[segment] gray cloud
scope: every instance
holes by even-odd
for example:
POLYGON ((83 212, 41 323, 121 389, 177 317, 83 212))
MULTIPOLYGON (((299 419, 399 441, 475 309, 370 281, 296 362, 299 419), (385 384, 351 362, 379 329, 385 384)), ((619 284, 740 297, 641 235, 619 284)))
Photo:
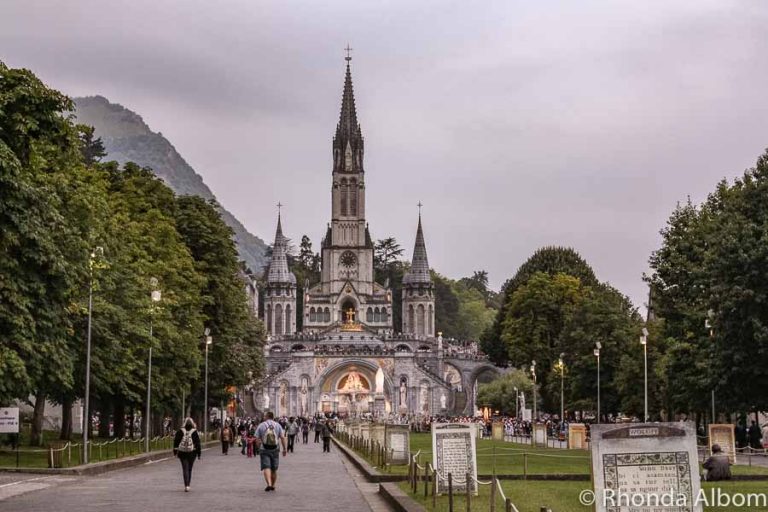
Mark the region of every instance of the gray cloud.
POLYGON ((330 142, 338 115, 343 75, 342 47, 349 41, 354 48, 353 73, 359 115, 366 141, 369 218, 374 237, 396 236, 410 253, 416 225, 416 201, 425 202, 424 221, 431 264, 442 273, 456 278, 486 268, 497 288, 539 245, 571 245, 583 254, 600 275, 641 305, 647 293, 641 280, 650 252, 659 245, 658 233, 678 200, 702 200, 720 178, 734 176, 750 165, 768 144, 768 66, 764 28, 768 19, 768 3, 747 1, 615 2, 331 2, 53 1, 5 0, 0 7, 0 56, 8 65, 31 68, 50 84, 72 95, 101 94, 141 114, 154 130, 162 131, 204 178, 220 200, 256 234, 269 239, 274 230, 275 202, 284 202, 284 228, 296 241, 306 232, 318 244, 329 214, 330 142))

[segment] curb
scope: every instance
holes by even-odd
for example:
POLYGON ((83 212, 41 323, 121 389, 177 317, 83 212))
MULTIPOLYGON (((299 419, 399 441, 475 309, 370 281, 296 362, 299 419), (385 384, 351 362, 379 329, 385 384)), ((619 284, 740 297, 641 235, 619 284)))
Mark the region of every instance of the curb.
POLYGON ((403 491, 394 483, 379 483, 379 493, 386 502, 397 512, 424 512, 426 509, 403 491))
MULTIPOLYGON (((168 450, 163 450, 118 459, 65 468, 44 468, 4 467, 0 468, 0 473, 18 473, 50 475, 89 476, 97 475, 112 471, 141 465, 147 463, 168 459, 173 457, 172 451, 168 450)), ((203 444, 203 450, 207 450, 211 447, 219 444, 219 441, 210 441, 203 444)))

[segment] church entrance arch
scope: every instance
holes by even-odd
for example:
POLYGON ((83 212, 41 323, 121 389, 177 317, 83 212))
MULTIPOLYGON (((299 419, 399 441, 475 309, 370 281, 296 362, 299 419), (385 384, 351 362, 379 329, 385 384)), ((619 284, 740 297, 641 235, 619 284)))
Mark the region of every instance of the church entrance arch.
MULTIPOLYGON (((376 396, 376 374, 379 367, 377 362, 365 359, 349 359, 325 369, 318 377, 317 381, 320 391, 320 401, 316 404, 318 412, 336 412, 343 417, 357 417, 374 412, 374 400, 376 396)), ((392 410, 391 380, 385 371, 384 376, 383 391, 386 412, 392 410)))

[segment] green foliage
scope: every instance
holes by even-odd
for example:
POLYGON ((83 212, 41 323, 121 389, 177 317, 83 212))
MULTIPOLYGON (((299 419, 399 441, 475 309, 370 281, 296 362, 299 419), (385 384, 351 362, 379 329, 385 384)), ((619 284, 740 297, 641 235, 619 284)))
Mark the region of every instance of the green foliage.
POLYGON ((662 247, 653 253, 650 261, 653 272, 649 279, 653 290, 654 310, 663 321, 663 336, 669 339, 669 349, 664 356, 664 365, 668 372, 679 371, 684 382, 697 383, 685 389, 676 385, 668 391, 670 406, 677 410, 707 410, 710 390, 715 389, 720 410, 768 410, 768 400, 764 392, 768 383, 765 367, 768 360, 768 282, 766 275, 768 259, 768 151, 758 159, 757 164, 732 183, 721 182, 703 204, 697 207, 689 202, 675 209, 662 233, 662 247), (711 330, 704 325, 708 320, 711 330))
MULTIPOLYGON (((311 239, 306 235, 303 235, 297 256, 288 255, 289 269, 296 275, 297 282, 296 327, 297 331, 301 331, 303 327, 303 311, 304 297, 308 287, 310 287, 320 281, 321 263, 321 258, 320 254, 313 251, 311 239)), ((270 249, 270 258, 271 256, 271 247, 270 249)))
POLYGON ((506 343, 502 339, 502 328, 508 314, 508 310, 512 296, 517 289, 524 284, 536 273, 541 272, 551 275, 561 273, 576 277, 583 283, 589 286, 597 284, 598 282, 591 268, 576 251, 570 248, 556 247, 545 247, 537 250, 518 270, 515 275, 504 284, 500 293, 501 299, 496 299, 500 304, 495 318, 491 326, 482 333, 481 340, 481 348, 495 364, 505 367, 508 363, 508 351, 506 343))
POLYGON ((478 340, 483 331, 491 324, 495 315, 495 310, 487 306, 484 294, 475 287, 467 285, 467 277, 457 281, 452 280, 433 271, 431 275, 435 286, 435 314, 437 331, 441 331, 444 337, 462 340, 478 340))
POLYGON ((514 415, 516 408, 516 395, 520 393, 524 393, 526 398, 526 405, 532 408, 533 390, 533 383, 528 372, 522 369, 515 368, 508 373, 486 384, 480 384, 478 390, 477 399, 477 403, 481 405, 488 405, 494 410, 498 410, 503 414, 507 414, 514 415))

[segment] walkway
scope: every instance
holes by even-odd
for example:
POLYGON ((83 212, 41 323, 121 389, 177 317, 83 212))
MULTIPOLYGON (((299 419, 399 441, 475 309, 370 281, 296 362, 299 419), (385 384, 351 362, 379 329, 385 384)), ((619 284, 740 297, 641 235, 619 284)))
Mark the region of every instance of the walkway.
POLYGON ((135 512, 140 510, 170 512, 207 512, 223 508, 230 510, 289 510, 293 512, 331 509, 335 512, 378 512, 386 509, 378 496, 351 474, 347 463, 333 446, 331 454, 322 454, 321 444, 313 444, 311 440, 308 445, 297 444, 296 453, 281 458, 277 491, 266 493, 257 458, 248 459, 233 449, 228 456, 223 456, 218 448, 206 450, 194 468, 191 492, 184 493, 179 462, 172 458, 94 477, 42 477, 34 475, 31 480, 23 481, 24 476, 14 474, 12 483, 9 474, 0 484, 0 510, 12 510, 18 512, 83 511, 135 512))

